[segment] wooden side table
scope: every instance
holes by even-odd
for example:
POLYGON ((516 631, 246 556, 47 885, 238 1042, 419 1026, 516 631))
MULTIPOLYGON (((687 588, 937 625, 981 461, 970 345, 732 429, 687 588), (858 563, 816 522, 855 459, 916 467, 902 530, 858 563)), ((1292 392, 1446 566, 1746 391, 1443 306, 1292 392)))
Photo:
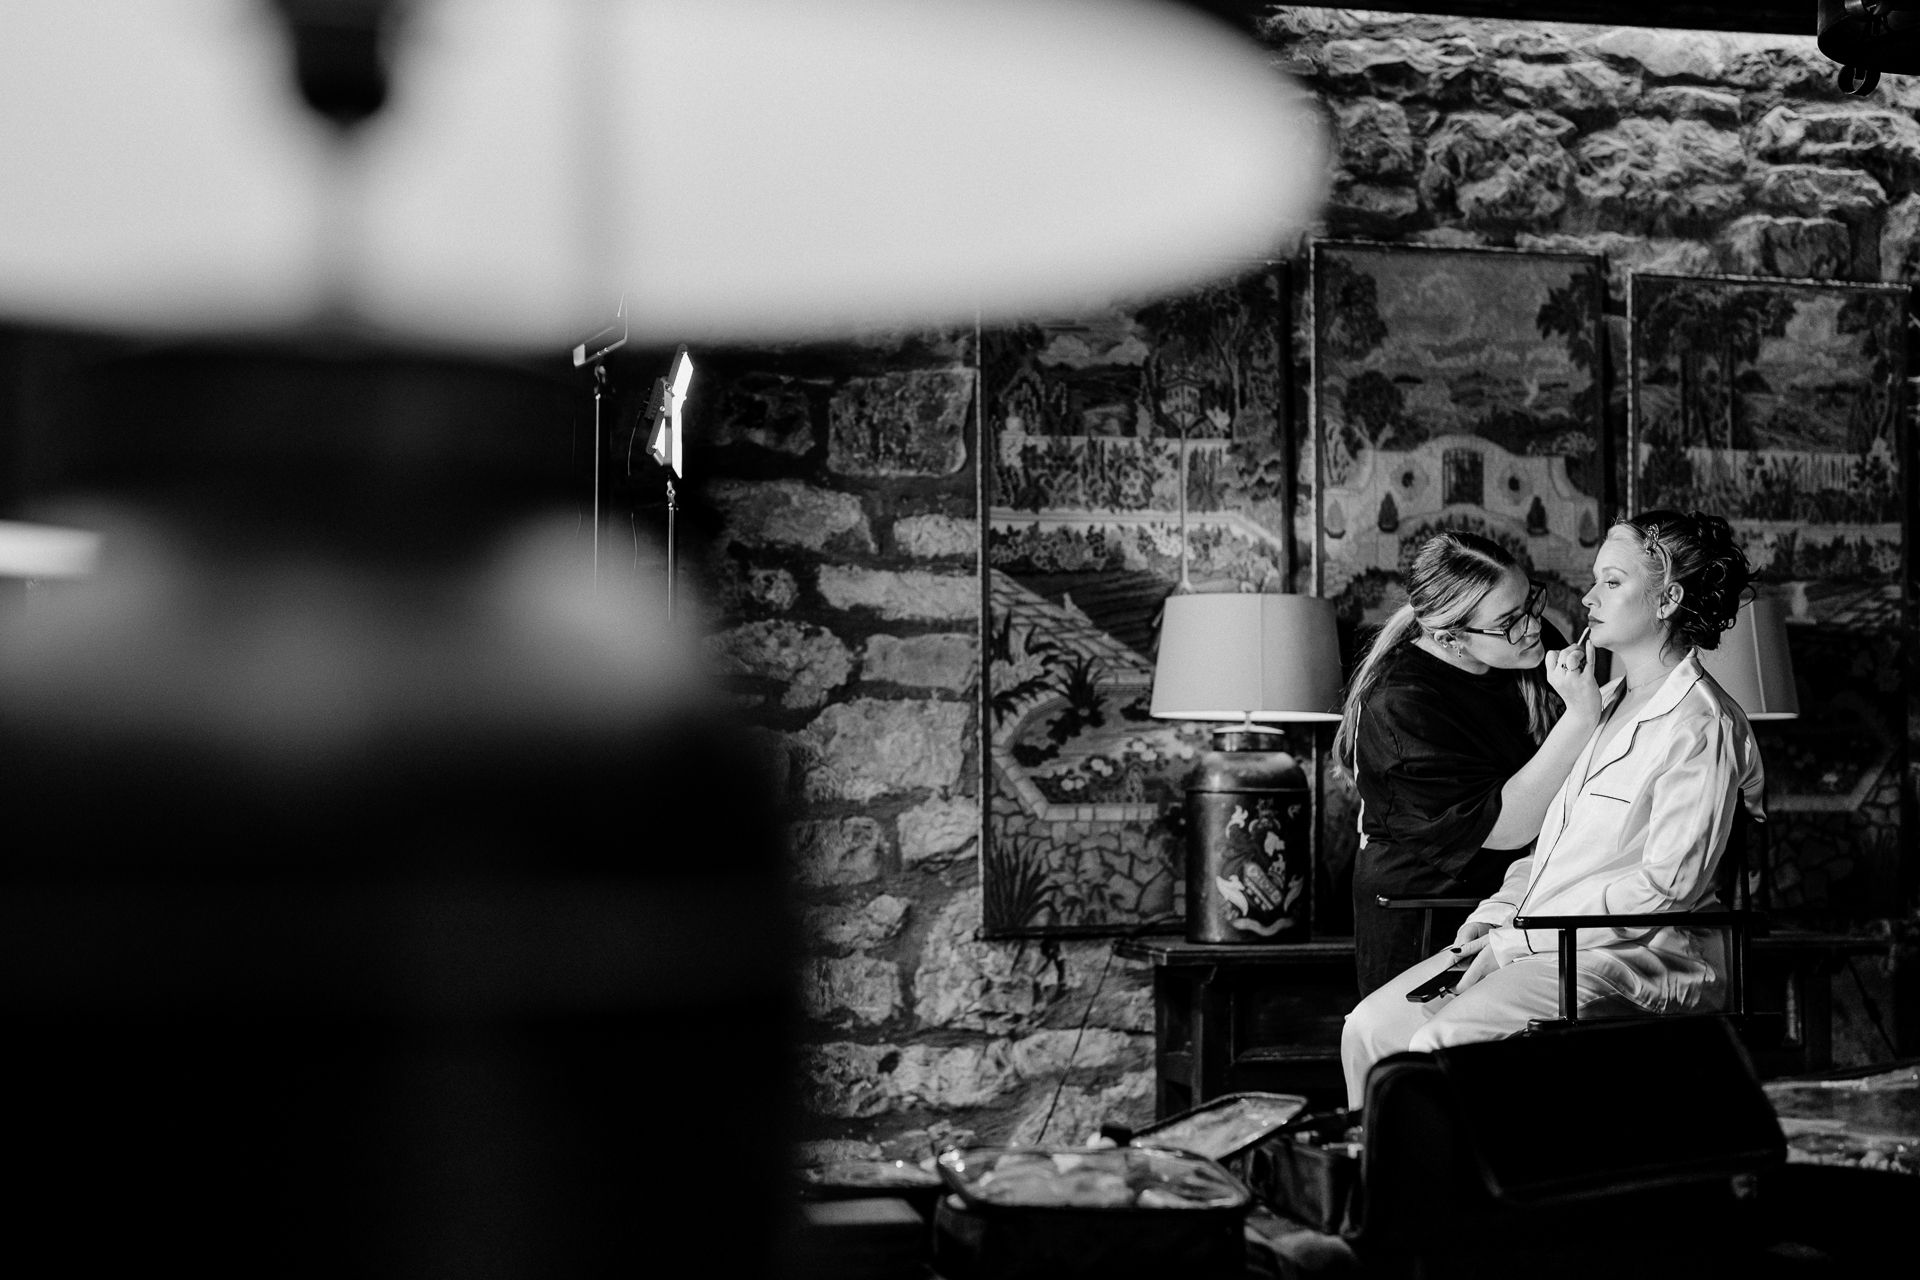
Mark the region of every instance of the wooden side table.
POLYGON ((1121 942, 1118 954, 1154 964, 1156 1059, 1156 1116, 1164 1118, 1227 1092, 1258 1090, 1305 1094, 1317 1105, 1339 1105, 1346 1099, 1338 1049, 1344 1017, 1359 999, 1351 938, 1282 945, 1198 944, 1175 938, 1147 937, 1121 942))
MULTIPOLYGON (((1121 941, 1118 954, 1154 965, 1156 1060, 1156 1116, 1164 1118, 1227 1092, 1258 1090, 1305 1094, 1317 1105, 1342 1105, 1346 1099, 1338 1049, 1344 1016, 1359 999, 1351 939, 1339 938, 1292 945, 1194 944, 1178 938, 1152 937, 1121 941)), ((1832 1066, 1831 978, 1849 956, 1885 951, 1886 939, 1780 929, 1750 942, 1747 977, 1750 1010, 1785 1013, 1788 1036, 1779 1047, 1754 1054, 1760 1074, 1767 1078, 1822 1070, 1832 1066)))

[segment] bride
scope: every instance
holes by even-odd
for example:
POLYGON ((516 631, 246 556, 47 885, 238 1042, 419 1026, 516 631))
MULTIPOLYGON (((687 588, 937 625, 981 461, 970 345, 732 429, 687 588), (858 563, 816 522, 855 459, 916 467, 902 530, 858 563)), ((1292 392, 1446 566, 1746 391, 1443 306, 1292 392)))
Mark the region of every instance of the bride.
MULTIPOLYGON (((1751 729, 1740 707, 1701 668, 1696 650, 1714 648, 1733 623, 1752 575, 1726 521, 1704 514, 1652 511, 1615 524, 1596 556, 1594 585, 1583 601, 1592 624, 1588 646, 1565 649, 1553 659, 1578 670, 1596 647, 1611 651, 1618 676, 1602 690, 1602 717, 1548 810, 1533 854, 1512 864, 1499 891, 1479 904, 1455 945, 1413 966, 1364 999, 1346 1018, 1342 1050, 1350 1106, 1361 1106, 1368 1072, 1386 1054, 1503 1038, 1559 1011, 1556 934, 1512 928, 1517 914, 1634 914, 1712 909, 1714 877, 1742 798, 1757 816, 1763 773, 1751 729), (1406 994, 1467 958, 1471 961, 1452 993, 1424 1003, 1411 1002, 1406 994)), ((1581 931, 1578 992, 1580 1017, 1718 1009, 1726 996, 1724 940, 1718 930, 1654 927, 1581 931)))

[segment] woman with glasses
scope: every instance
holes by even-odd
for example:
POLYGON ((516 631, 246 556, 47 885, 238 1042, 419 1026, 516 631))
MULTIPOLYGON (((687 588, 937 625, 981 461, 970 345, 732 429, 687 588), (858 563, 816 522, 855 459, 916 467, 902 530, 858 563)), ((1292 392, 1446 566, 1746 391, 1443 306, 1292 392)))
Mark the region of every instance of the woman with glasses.
MULTIPOLYGON (((1421 960, 1419 912, 1380 908, 1377 895, 1486 898, 1538 833, 1547 808, 1599 719, 1600 701, 1589 648, 1549 653, 1542 586, 1528 581, 1512 554, 1490 539, 1451 530, 1435 536, 1420 549, 1407 576, 1408 602, 1382 626, 1349 686, 1335 743, 1336 759, 1354 775, 1362 801, 1361 843, 1354 874, 1356 961, 1362 997, 1421 960)), ((1467 922, 1451 940, 1459 946, 1487 932, 1488 925, 1467 922)))

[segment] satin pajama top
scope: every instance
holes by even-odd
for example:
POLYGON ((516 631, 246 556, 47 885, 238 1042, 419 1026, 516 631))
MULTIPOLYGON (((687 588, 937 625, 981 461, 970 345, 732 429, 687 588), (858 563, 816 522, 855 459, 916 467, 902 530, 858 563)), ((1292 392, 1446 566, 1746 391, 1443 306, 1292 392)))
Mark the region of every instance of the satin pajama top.
MULTIPOLYGON (((1690 652, 1628 724, 1622 725, 1602 753, 1595 750, 1601 733, 1597 728, 1546 814, 1534 852, 1510 866, 1502 887, 1469 917, 1493 925, 1490 944, 1501 966, 1533 954, 1556 954, 1557 932, 1516 930, 1510 923, 1516 915, 1565 915, 1703 910, 1716 907, 1715 877, 1741 802, 1759 819, 1764 772, 1749 721, 1736 703, 1700 666, 1697 652, 1690 652)), ((1581 963, 1625 996, 1654 1012, 1717 1006, 1723 995, 1724 935, 1716 929, 1660 928, 1580 931, 1581 963)), ((1625 693, 1622 678, 1603 688, 1603 706, 1612 708, 1625 693)))

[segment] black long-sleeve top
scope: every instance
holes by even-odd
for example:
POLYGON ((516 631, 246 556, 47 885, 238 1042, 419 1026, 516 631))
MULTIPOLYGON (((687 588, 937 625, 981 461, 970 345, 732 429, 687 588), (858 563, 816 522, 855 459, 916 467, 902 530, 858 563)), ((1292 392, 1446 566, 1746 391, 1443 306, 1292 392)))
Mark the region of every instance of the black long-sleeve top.
POLYGON ((1497 888, 1504 870, 1524 849, 1486 850, 1482 844, 1500 817, 1503 786, 1538 749, 1529 733, 1519 671, 1466 672, 1406 642, 1384 659, 1379 679, 1365 701, 1356 736, 1355 758, 1358 789, 1365 805, 1362 826, 1366 839, 1355 874, 1370 894, 1486 894, 1497 888))

